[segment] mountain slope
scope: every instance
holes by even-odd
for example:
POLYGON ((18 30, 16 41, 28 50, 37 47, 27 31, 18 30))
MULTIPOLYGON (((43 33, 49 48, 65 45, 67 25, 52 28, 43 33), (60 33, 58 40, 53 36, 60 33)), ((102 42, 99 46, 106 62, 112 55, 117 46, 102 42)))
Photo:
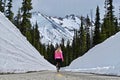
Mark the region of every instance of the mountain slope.
POLYGON ((39 28, 40 36, 42 37, 41 42, 47 44, 51 44, 52 43, 54 45, 58 43, 59 44, 60 44, 63 37, 65 40, 66 41, 70 39, 71 41, 72 39, 72 34, 67 30, 66 30, 58 24, 54 22, 50 19, 44 15, 42 15, 39 13, 37 14, 36 12, 35 14, 32 18, 31 20, 34 25, 37 21, 39 28))
POLYGON ((74 31, 72 30, 77 29, 77 31, 80 27, 81 22, 80 18, 72 14, 70 15, 68 15, 64 18, 57 18, 51 17, 52 20, 59 24, 63 27, 69 30, 70 31, 74 31))
POLYGON ((41 38, 41 41, 42 43, 48 45, 46 44, 50 44, 52 43, 53 45, 60 44, 63 38, 65 42, 65 44, 67 44, 68 39, 71 43, 72 42, 74 34, 74 29, 77 29, 78 30, 80 26, 80 22, 81 22, 79 18, 75 16, 72 15, 67 17, 62 20, 58 19, 59 18, 49 17, 45 15, 43 15, 39 13, 35 12, 36 13, 33 13, 31 20, 32 25, 35 25, 37 21, 38 27, 39 25, 39 30, 41 38))
POLYGON ((105 74, 116 75, 120 75, 120 57, 119 59, 120 53, 120 42, 119 44, 120 38, 120 32, 117 33, 117 34, 107 39, 107 40, 100 44, 96 46, 90 50, 84 55, 83 56, 78 58, 72 62, 68 68, 69 70, 78 71, 83 72, 81 71, 85 72, 105 74))
POLYGON ((55 68, 55 67, 44 59, 39 53, 26 39, 14 25, 0 12, 0 73, 16 73, 32 71, 49 70, 54 70, 55 68))

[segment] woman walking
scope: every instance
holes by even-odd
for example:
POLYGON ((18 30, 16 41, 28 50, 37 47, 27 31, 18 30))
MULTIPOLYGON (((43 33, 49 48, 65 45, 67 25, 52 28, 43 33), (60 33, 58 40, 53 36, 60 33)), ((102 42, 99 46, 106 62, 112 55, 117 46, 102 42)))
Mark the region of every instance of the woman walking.
POLYGON ((62 52, 61 47, 58 47, 57 50, 55 50, 54 56, 56 63, 57 72, 59 72, 61 65, 61 64, 64 60, 62 52))

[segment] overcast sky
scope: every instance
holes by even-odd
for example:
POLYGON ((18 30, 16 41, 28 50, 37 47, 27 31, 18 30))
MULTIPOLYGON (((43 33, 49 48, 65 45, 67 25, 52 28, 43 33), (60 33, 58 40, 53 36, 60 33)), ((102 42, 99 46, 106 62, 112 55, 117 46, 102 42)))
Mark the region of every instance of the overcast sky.
MULTIPOLYGON (((66 15, 73 14, 77 15, 81 15, 86 16, 88 14, 90 17, 90 11, 92 11, 94 17, 97 5, 100 7, 100 12, 102 16, 104 13, 104 1, 106 0, 32 0, 33 4, 34 11, 39 11, 43 14, 45 14, 49 16, 51 16, 64 17, 66 15)), ((116 7, 120 6, 120 0, 113 0, 114 2, 114 6, 116 7)), ((14 0, 13 1, 15 5, 19 6, 19 5, 18 1, 20 2, 20 0, 14 0)), ((19 7, 14 7, 14 9, 16 9, 19 7)), ((119 8, 115 9, 118 10, 118 9, 119 8)))

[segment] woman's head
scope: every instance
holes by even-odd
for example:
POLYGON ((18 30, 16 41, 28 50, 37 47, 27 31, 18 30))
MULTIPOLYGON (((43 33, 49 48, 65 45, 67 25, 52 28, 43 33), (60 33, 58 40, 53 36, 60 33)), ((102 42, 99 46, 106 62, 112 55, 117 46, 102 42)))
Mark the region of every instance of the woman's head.
POLYGON ((61 47, 59 45, 57 49, 59 52, 61 49, 61 47))

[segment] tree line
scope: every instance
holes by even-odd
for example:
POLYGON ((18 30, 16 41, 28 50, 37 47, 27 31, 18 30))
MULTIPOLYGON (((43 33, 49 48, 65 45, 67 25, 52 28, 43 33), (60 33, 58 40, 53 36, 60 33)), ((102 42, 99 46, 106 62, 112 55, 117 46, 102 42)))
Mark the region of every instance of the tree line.
MULTIPOLYGON (((70 64, 73 60, 83 55, 90 49, 96 45, 102 42, 119 31, 120 30, 120 26, 118 26, 118 21, 116 16, 115 18, 114 11, 113 0, 105 0, 105 13, 101 23, 100 12, 99 6, 97 6, 96 11, 95 20, 94 25, 93 24, 88 15, 85 19, 82 15, 80 18, 81 22, 79 30, 74 30, 74 35, 73 40, 71 45, 69 40, 68 42, 67 40, 67 45, 65 45, 64 40, 64 39, 61 40, 61 44, 60 45, 62 49, 64 57, 64 62, 62 65, 62 66, 66 66, 70 64), (94 30, 90 28, 94 27, 95 26, 94 30)), ((56 46, 51 45, 53 44, 46 45, 41 43, 40 40, 41 39, 40 34, 38 30, 38 25, 36 21, 36 23, 33 27, 31 24, 30 19, 32 15, 31 13, 32 7, 32 5, 31 0, 23 0, 22 5, 22 7, 18 9, 18 12, 16 16, 14 18, 13 16, 14 14, 11 9, 12 7, 12 0, 0 0, 0 11, 4 13, 9 20, 17 26, 17 27, 21 32, 34 47, 43 55, 45 59, 47 59, 50 63, 55 64, 54 59, 54 52, 58 44, 56 44, 56 46)))

